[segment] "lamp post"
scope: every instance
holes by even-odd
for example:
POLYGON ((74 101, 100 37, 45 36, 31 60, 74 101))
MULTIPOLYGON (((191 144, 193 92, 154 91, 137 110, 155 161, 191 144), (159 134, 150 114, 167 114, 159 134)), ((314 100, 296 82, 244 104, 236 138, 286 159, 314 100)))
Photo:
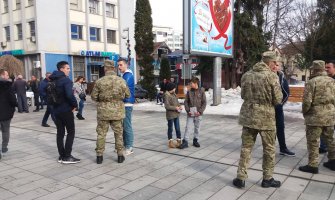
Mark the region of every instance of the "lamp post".
POLYGON ((127 43, 126 43, 128 54, 127 58, 128 62, 128 65, 130 65, 131 50, 130 47, 129 32, 129 27, 123 29, 123 33, 126 32, 127 32, 127 36, 122 36, 123 39, 127 39, 127 43))

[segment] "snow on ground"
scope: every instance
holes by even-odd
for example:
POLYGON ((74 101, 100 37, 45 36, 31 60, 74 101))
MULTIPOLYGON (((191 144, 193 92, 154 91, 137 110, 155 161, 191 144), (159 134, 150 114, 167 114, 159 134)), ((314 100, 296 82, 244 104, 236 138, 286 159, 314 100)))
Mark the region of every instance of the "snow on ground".
MULTIPOLYGON (((240 96, 241 89, 239 88, 226 90, 223 87, 221 90, 222 95, 221 100, 221 104, 217 106, 210 106, 213 102, 213 90, 211 89, 206 92, 207 104, 206 111, 205 109, 205 114, 222 115, 234 116, 238 116, 240 111, 241 106, 243 102, 240 96)), ((134 105, 134 110, 148 111, 165 112, 164 106, 156 104, 156 101, 141 101, 134 105)), ((302 106, 301 103, 287 102, 284 107, 285 116, 303 119, 301 111, 302 106)), ((184 102, 181 98, 179 102, 184 102)), ((185 110, 182 111, 185 112, 185 110)))

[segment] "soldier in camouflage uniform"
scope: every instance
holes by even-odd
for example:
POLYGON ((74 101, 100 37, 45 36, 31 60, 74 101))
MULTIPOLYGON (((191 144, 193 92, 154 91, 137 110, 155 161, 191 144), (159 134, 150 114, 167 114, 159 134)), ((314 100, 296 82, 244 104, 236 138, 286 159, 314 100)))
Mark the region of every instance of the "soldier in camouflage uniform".
POLYGON ((307 150, 308 148, 309 158, 308 165, 299 167, 300 171, 316 174, 318 173, 319 157, 319 153, 318 149, 320 140, 319 141, 320 136, 326 144, 328 148, 328 161, 323 164, 326 167, 334 171, 335 171, 335 144, 333 136, 334 129, 335 109, 335 81, 325 73, 325 61, 317 60, 313 62, 313 66, 311 67, 312 73, 310 80, 306 83, 303 98, 302 110, 305 120, 306 128, 307 150))
POLYGON ((103 160, 103 153, 105 149, 105 145, 106 135, 108 131, 110 125, 114 132, 115 144, 118 156, 118 163, 122 163, 125 159, 123 155, 123 130, 122 121, 125 116, 125 109, 123 101, 124 98, 130 98, 130 92, 125 82, 122 78, 117 76, 115 70, 114 66, 114 62, 110 60, 106 60, 104 64, 105 72, 106 75, 98 80, 96 82, 91 95, 92 100, 97 101, 97 129, 96 127, 97 135, 97 145, 96 149, 97 157, 97 164, 101 164, 103 160))
POLYGON ((273 174, 275 159, 275 140, 276 136, 275 111, 274 107, 282 102, 282 94, 277 75, 270 70, 276 64, 277 58, 274 52, 269 51, 263 53, 262 61, 254 65, 252 69, 244 74, 241 81, 241 96, 244 101, 240 111, 239 122, 243 127, 242 134, 242 144, 239 165, 237 172, 237 178, 233 179, 233 183, 236 187, 241 188, 245 187, 245 180, 247 177, 247 170, 251 156, 251 152, 256 140, 258 132, 261 135, 263 148, 263 176, 262 187, 280 187, 280 181, 274 180, 272 176, 273 174))

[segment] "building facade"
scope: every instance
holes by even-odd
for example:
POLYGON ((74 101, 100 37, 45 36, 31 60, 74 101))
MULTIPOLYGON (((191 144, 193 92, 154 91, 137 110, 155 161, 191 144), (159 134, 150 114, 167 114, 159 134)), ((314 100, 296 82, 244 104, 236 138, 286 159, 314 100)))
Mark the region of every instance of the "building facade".
MULTIPOLYGON (((33 75, 42 76, 48 71, 52 71, 56 70, 56 63, 62 60, 69 61, 71 68, 71 74, 70 78, 76 77, 80 75, 86 77, 87 82, 92 82, 98 79, 104 74, 103 63, 105 59, 111 59, 116 61, 120 55, 121 50, 120 43, 120 12, 122 12, 118 0, 15 0, 0 0, 1 13, 0 22, 1 27, 0 32, 1 37, 0 41, 1 55, 11 54, 20 59, 24 64, 24 71, 23 75, 27 78, 33 75)), ((134 0, 132 3, 123 5, 124 9, 134 8, 134 0)))
POLYGON ((182 32, 177 31, 170 27, 157 26, 153 26, 154 42, 165 42, 172 51, 178 50, 182 50, 183 46, 183 36, 182 32))

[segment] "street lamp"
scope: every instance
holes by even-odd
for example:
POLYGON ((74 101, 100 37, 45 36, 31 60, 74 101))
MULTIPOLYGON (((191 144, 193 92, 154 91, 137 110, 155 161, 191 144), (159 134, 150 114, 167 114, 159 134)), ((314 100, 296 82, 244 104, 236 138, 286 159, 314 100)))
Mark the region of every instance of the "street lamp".
POLYGON ((127 43, 126 43, 128 54, 128 58, 127 56, 128 61, 128 65, 130 65, 131 50, 130 47, 129 32, 129 27, 123 29, 123 33, 126 32, 127 32, 127 36, 122 36, 123 39, 127 39, 127 43))

